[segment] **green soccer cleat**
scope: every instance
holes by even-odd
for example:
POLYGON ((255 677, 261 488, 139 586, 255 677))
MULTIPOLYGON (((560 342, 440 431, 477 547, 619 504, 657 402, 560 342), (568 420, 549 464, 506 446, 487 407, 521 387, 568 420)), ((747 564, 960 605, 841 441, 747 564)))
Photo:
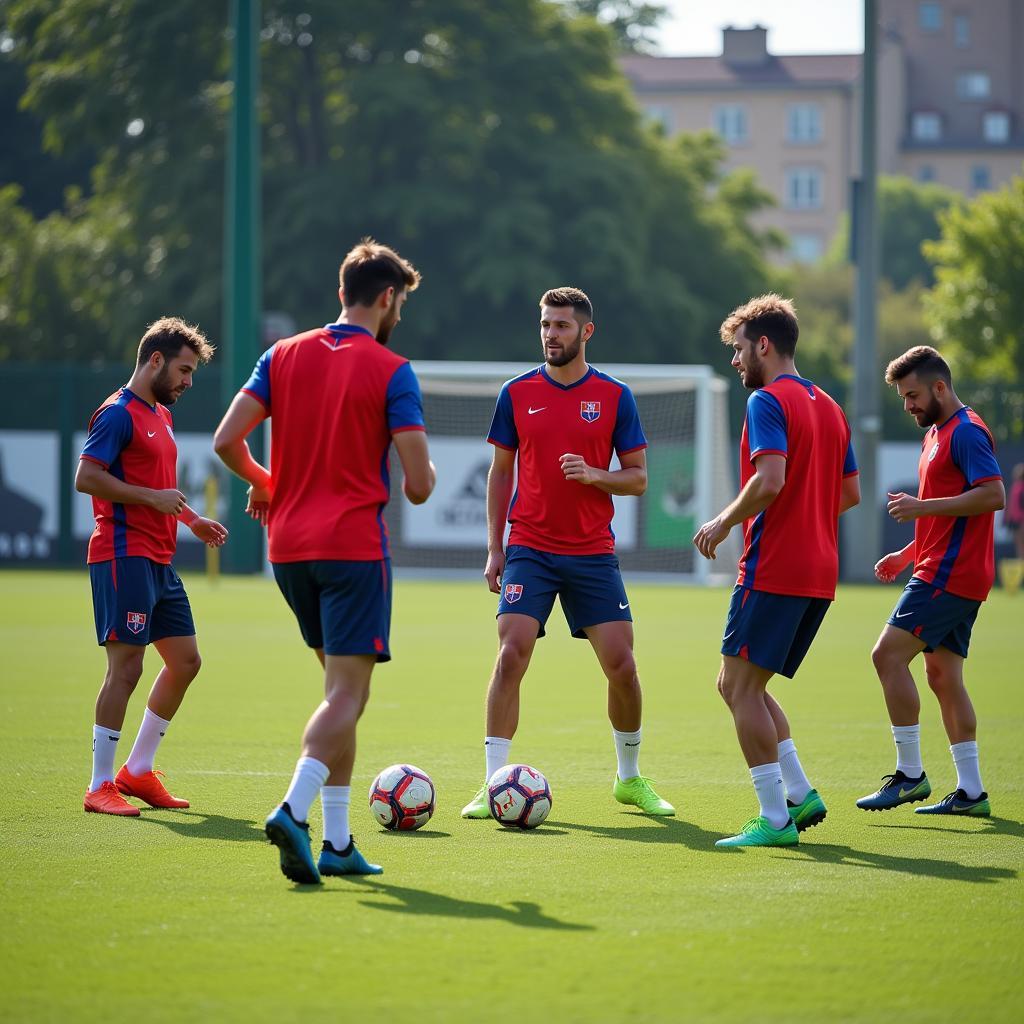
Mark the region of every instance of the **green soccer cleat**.
POLYGON ((790 817, 798 832, 802 832, 821 823, 825 818, 827 814, 826 806, 818 793, 815 789, 811 789, 802 802, 795 804, 787 800, 787 805, 790 817))
POLYGON ((643 813, 658 816, 675 816, 675 810, 673 806, 659 796, 651 786, 651 781, 643 776, 639 776, 623 781, 616 775, 613 790, 613 796, 618 803, 637 806, 643 813))
POLYGON ((491 817, 486 782, 478 791, 469 803, 461 810, 461 817, 469 819, 485 819, 491 817))
POLYGON ((915 809, 915 814, 934 814, 985 817, 992 815, 987 793, 983 791, 978 798, 970 798, 963 789, 958 789, 935 804, 920 807, 915 809))
POLYGON ((718 840, 715 845, 722 848, 741 847, 783 847, 799 845, 799 838, 797 827, 792 819, 783 827, 779 829, 773 828, 765 817, 759 816, 748 820, 739 834, 718 840))

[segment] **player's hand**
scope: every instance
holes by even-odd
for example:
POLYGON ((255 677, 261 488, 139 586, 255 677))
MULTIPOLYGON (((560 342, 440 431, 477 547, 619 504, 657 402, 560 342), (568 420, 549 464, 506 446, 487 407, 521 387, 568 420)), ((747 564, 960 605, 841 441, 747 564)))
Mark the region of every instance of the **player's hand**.
POLYGON ((506 557, 503 550, 489 551, 487 562, 484 571, 484 575, 490 591, 496 594, 501 592, 501 580, 505 565, 506 557))
POLYGON ((169 515, 178 516, 186 505, 185 495, 177 489, 153 490, 150 505, 158 511, 169 515))
POLYGON ((730 530, 722 524, 720 517, 716 517, 703 525, 702 525, 693 539, 693 543, 697 548, 701 555, 708 559, 715 560, 717 547, 728 537, 730 530))
POLYGON ((880 582, 891 583, 905 569, 908 563, 901 551, 886 554, 875 564, 874 571, 876 577, 880 582))
POLYGON ((228 537, 228 530, 220 523, 204 517, 199 517, 189 526, 195 536, 210 547, 215 548, 222 546, 228 537))
POLYGON ((246 513, 266 528, 268 523, 271 492, 270 487, 262 487, 250 486, 247 492, 247 500, 246 513))
POLYGON ((566 453, 560 456, 560 463, 565 479, 573 480, 586 485, 593 484, 597 478, 596 471, 584 461, 583 457, 572 453, 566 453))
POLYGON ((903 492, 895 493, 888 492, 887 512, 895 520, 900 523, 911 521, 924 515, 924 505, 922 501, 903 492))

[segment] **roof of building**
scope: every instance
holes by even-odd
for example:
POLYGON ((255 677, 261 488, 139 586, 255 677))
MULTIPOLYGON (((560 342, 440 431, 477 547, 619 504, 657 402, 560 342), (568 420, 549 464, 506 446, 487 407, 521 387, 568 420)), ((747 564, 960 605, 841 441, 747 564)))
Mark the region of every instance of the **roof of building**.
POLYGON ((621 66, 637 91, 692 90, 773 86, 781 88, 805 88, 809 86, 852 86, 860 74, 861 54, 814 54, 810 55, 769 56, 759 64, 729 64, 721 56, 669 57, 645 55, 630 55, 621 59, 621 66))

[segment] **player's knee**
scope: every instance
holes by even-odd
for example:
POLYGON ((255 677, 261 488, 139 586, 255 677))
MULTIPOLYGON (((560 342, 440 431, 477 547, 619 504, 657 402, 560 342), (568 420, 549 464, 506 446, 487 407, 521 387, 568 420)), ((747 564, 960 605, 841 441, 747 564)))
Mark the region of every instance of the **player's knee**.
POLYGON ((143 672, 143 659, 140 652, 140 657, 124 660, 108 668, 107 679, 108 684, 114 687, 132 692, 138 684, 143 672))
POLYGON ((606 664, 606 673, 610 685, 616 688, 625 689, 632 689, 639 685, 637 675, 635 659, 631 652, 627 651, 606 664))
POLYGON ((198 649, 181 660, 176 667, 176 673, 179 677, 192 681, 198 674, 202 665, 202 659, 198 651, 198 649))
POLYGON ((958 679, 946 671, 942 667, 926 664, 926 676, 929 687, 936 695, 940 697, 955 690, 960 684, 958 679))
POLYGON ((495 671, 495 681, 500 684, 514 683, 518 684, 528 665, 530 657, 530 651, 528 647, 513 640, 504 640, 500 646, 495 671))
POLYGON ((731 708, 734 704, 737 690, 735 680, 726 676, 724 672, 719 674, 717 686, 718 691, 725 703, 731 708))
POLYGON ((871 656, 872 662, 877 674, 884 684, 884 678, 888 671, 894 665, 894 655, 891 650, 883 641, 879 640, 872 649, 871 656))

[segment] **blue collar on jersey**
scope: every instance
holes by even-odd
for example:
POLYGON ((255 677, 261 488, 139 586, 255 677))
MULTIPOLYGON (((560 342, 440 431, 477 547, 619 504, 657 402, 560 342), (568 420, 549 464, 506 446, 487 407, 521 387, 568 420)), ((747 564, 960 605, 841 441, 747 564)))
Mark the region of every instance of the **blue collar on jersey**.
POLYGON ((540 368, 541 375, 551 384, 556 387, 563 390, 570 390, 582 384, 590 378, 595 372, 593 367, 588 365, 587 372, 578 380, 568 385, 562 384, 554 380, 548 373, 546 369, 546 365, 542 365, 540 368))
POLYGON ((157 410, 157 405, 151 405, 140 397, 138 394, 133 391, 126 385, 125 385, 120 389, 132 398, 147 406, 154 414, 157 410))
POLYGON ((944 421, 940 424, 934 425, 934 429, 938 432, 945 428, 948 424, 962 415, 967 413, 970 407, 965 405, 963 405, 944 421))
POLYGON ((365 328, 355 325, 344 323, 330 323, 324 325, 324 329, 338 336, 345 337, 352 335, 354 333, 362 333, 372 340, 376 340, 375 336, 365 328))

